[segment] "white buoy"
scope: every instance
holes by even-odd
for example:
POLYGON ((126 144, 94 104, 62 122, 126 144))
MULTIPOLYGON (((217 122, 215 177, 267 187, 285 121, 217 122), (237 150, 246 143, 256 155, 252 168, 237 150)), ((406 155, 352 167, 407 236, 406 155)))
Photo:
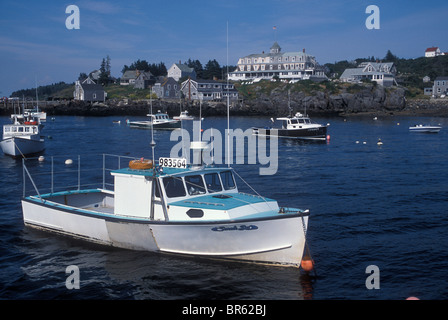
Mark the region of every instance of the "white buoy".
POLYGON ((43 162, 45 160, 44 156, 39 156, 38 160, 39 162, 43 162))
POLYGON ((359 141, 356 141, 356 144, 359 144, 359 141))
POLYGON ((366 144, 365 140, 363 143, 364 144, 366 144))
POLYGON ((381 146, 382 144, 383 146, 383 141, 382 143, 381 139, 378 139, 377 145, 381 146))
POLYGON ((73 160, 71 159, 67 159, 65 162, 66 165, 70 165, 73 164, 73 160))

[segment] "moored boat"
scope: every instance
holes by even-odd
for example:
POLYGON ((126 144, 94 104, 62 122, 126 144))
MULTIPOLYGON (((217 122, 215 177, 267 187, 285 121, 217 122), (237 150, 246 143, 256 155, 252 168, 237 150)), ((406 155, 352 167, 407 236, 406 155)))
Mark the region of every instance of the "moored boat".
MULTIPOLYGON (((199 165, 187 165, 186 159, 168 158, 160 158, 157 165, 144 159, 134 160, 126 167, 110 171, 114 180, 113 187, 107 189, 103 165, 103 185, 95 189, 66 190, 42 194, 36 188, 33 196, 23 196, 22 203, 24 223, 28 226, 106 245, 130 249, 230 260, 273 265, 299 267, 304 252, 309 214, 308 210, 285 207, 280 207, 276 200, 240 192, 236 183, 234 169, 226 167, 222 168, 199 165), (142 167, 136 165, 137 161, 142 161, 142 167)), ((24 160, 24 173, 33 181, 24 160)))
POLYGON ((150 120, 136 121, 131 121, 127 119, 126 122, 130 127, 142 128, 147 129, 153 128, 154 129, 176 129, 181 127, 181 122, 178 120, 170 119, 168 115, 159 111, 155 114, 149 114, 146 116, 150 117, 150 120))
POLYGON ((431 133, 438 133, 441 129, 443 127, 439 126, 427 125, 418 124, 410 127, 409 126, 409 130, 412 132, 431 133))
POLYGON ((174 115, 173 120, 194 120, 194 117, 189 115, 187 110, 183 111, 181 111, 179 116, 175 116, 174 115))
POLYGON ((3 127, 3 135, 2 140, 0 143, 2 150, 5 154, 14 157, 22 157, 42 152, 45 148, 44 140, 40 135, 40 119, 29 115, 17 114, 13 114, 11 124, 5 124, 3 127))
POLYGON ((282 122, 282 127, 276 127, 252 128, 254 135, 265 136, 275 136, 287 138, 305 139, 312 140, 326 140, 327 134, 327 126, 325 125, 319 124, 312 122, 309 117, 301 113, 297 113, 292 117, 281 117, 275 119, 282 122))

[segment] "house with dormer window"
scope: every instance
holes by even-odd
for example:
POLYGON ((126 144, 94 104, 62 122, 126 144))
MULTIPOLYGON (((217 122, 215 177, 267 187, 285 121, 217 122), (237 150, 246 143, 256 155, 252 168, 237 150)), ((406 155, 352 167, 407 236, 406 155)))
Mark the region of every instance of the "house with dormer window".
POLYGON ((309 79, 323 80, 327 79, 323 67, 318 64, 315 57, 305 52, 305 48, 301 51, 292 51, 284 52, 276 41, 271 47, 269 53, 264 52, 249 55, 238 59, 236 71, 229 72, 229 80, 238 81, 249 81, 265 79, 270 80, 276 77, 284 81, 295 81, 309 79))
POLYGON ((181 84, 181 90, 185 98, 189 100, 209 101, 222 102, 226 101, 228 96, 230 101, 238 101, 238 92, 235 87, 233 83, 228 83, 214 80, 210 80, 194 79, 189 78, 181 84))
POLYGON ((347 68, 343 73, 339 79, 345 82, 351 82, 355 83, 360 82, 363 80, 370 80, 375 82, 386 87, 396 84, 395 76, 396 74, 396 68, 393 62, 388 62, 384 63, 376 62, 363 62, 355 68, 347 68))

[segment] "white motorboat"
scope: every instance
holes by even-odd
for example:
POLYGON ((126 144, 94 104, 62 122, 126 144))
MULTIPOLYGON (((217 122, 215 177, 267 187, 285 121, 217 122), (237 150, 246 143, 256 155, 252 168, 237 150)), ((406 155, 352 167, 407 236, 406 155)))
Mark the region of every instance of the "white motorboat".
POLYGON ((12 123, 3 125, 3 136, 0 145, 5 154, 14 157, 21 157, 38 153, 43 151, 45 147, 44 140, 40 135, 40 127, 41 127, 39 118, 33 117, 29 115, 14 114, 12 118, 12 123))
MULTIPOLYGON (((36 189, 33 196, 23 196, 22 203, 24 224, 28 226, 105 245, 130 249, 236 261, 283 266, 299 267, 304 253, 309 210, 280 207, 277 201, 260 196, 239 192, 233 168, 222 168, 199 165, 187 165, 185 159, 169 158, 160 158, 156 166, 149 160, 142 159, 130 161, 128 166, 110 172, 114 180, 113 187, 107 188, 108 184, 104 182, 106 167, 103 155, 103 184, 100 188, 68 190, 43 194, 36 189)), ((24 173, 33 181, 24 160, 24 173)), ((118 163, 113 158, 109 163, 118 163)))
MULTIPOLYGON (((276 127, 252 128, 254 135, 265 136, 275 136, 287 138, 292 138, 314 140, 326 140, 327 126, 319 124, 312 122, 309 117, 301 113, 297 113, 292 117, 281 117, 275 119, 282 122, 282 127, 276 127)), ((274 122, 273 118, 271 122, 274 122)))
POLYGON ((146 129, 150 129, 151 127, 155 129, 176 129, 181 127, 181 122, 178 120, 170 119, 168 115, 159 111, 155 114, 149 114, 146 116, 150 117, 150 120, 136 121, 131 121, 127 119, 126 122, 130 127, 142 128, 146 129))
POLYGON ((409 126, 409 130, 412 132, 431 133, 438 133, 441 129, 443 127, 439 126, 427 125, 418 124, 410 127, 409 126))
POLYGON ((189 115, 187 110, 183 111, 181 111, 179 116, 175 116, 174 115, 173 120, 194 120, 194 117, 189 115))
POLYGON ((32 117, 37 118, 35 117, 39 118, 40 122, 45 122, 46 120, 46 112, 42 111, 39 111, 38 107, 34 108, 36 109, 25 109, 24 115, 29 115, 32 117))

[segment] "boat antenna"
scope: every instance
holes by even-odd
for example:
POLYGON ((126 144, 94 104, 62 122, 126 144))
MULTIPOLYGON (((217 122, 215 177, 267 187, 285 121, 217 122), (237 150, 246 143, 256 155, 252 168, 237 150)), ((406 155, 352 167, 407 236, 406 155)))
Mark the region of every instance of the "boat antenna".
POLYGON ((291 103, 290 96, 290 89, 288 89, 288 107, 290 115, 291 117, 292 115, 291 103))
POLYGON ((151 86, 150 98, 151 124, 150 128, 151 130, 151 143, 150 143, 152 150, 152 158, 153 168, 155 168, 155 144, 153 132, 153 119, 152 114, 153 116, 152 103, 152 92, 153 88, 151 86))
POLYGON ((37 83, 37 77, 35 77, 36 93, 36 112, 39 112, 39 105, 38 105, 39 103, 38 98, 37 83))
POLYGON ((230 128, 229 107, 229 81, 228 64, 229 66, 228 59, 228 54, 229 50, 228 45, 228 22, 227 20, 226 29, 226 40, 227 44, 226 49, 227 63, 226 67, 227 75, 227 154, 227 158, 228 167, 230 167, 230 128))

